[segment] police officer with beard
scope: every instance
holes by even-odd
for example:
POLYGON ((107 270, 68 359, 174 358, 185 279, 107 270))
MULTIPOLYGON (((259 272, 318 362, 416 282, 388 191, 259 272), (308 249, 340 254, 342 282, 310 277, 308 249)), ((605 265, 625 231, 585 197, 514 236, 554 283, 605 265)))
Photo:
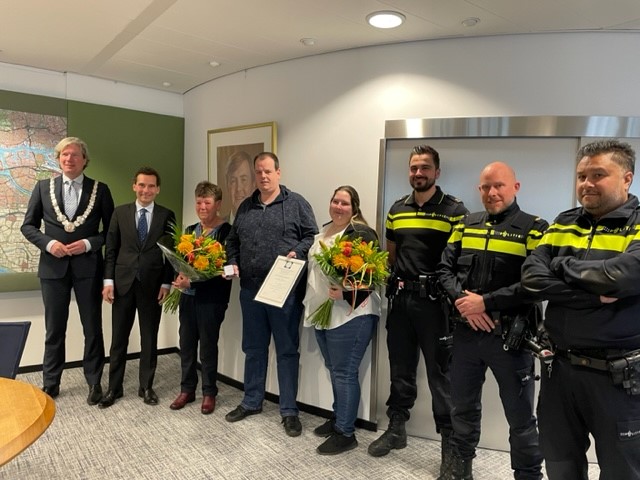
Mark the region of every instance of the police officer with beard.
POLYGON ((447 443, 451 432, 449 370, 450 349, 441 341, 450 334, 436 287, 437 278, 435 270, 452 229, 468 212, 461 201, 441 191, 436 182, 440 174, 440 160, 438 152, 430 146, 421 145, 413 148, 409 157, 409 180, 413 192, 394 203, 388 214, 386 222, 386 243, 393 275, 387 293, 392 301, 386 323, 391 382, 387 413, 389 420, 388 430, 368 447, 369 454, 378 457, 388 454, 390 450, 404 448, 408 444, 405 425, 417 397, 416 375, 420 352, 424 355, 428 382, 432 398, 432 408, 437 430, 442 436, 442 469, 446 469, 451 460, 447 443))
POLYGON ((589 433, 594 437, 601 479, 629 480, 640 478, 640 210, 638 198, 628 192, 634 175, 635 153, 630 145, 614 140, 604 140, 585 145, 577 153, 576 195, 581 206, 559 214, 523 267, 522 287, 540 299, 549 300, 545 317, 545 326, 555 351, 555 358, 547 371, 543 371, 539 403, 540 439, 549 480, 588 480, 587 450, 590 444, 589 433))
POLYGON ((542 478, 541 470, 542 458, 538 444, 538 433, 534 413, 534 359, 529 352, 516 349, 504 349, 503 334, 524 318, 532 307, 532 300, 524 297, 520 284, 520 271, 523 262, 540 240, 548 224, 543 220, 520 210, 515 197, 520 187, 512 168, 504 163, 496 162, 488 165, 481 171, 479 188, 485 211, 471 214, 455 227, 443 254, 438 270, 440 281, 453 301, 458 315, 458 322, 454 331, 451 376, 452 420, 453 432, 451 443, 454 454, 452 469, 440 476, 439 480, 472 480, 472 461, 480 437, 481 411, 481 394, 487 368, 490 368, 497 382, 510 433, 511 463, 516 480, 538 480, 542 478))

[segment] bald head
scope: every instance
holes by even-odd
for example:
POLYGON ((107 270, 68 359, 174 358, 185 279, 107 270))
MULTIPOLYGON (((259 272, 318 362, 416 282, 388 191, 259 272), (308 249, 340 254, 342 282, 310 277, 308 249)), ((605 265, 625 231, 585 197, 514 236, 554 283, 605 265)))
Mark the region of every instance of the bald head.
POLYGON ((487 212, 491 214, 497 214, 502 212, 508 208, 514 201, 516 195, 520 188, 520 184, 516 179, 515 171, 508 165, 502 162, 493 162, 484 167, 480 175, 480 181, 479 188, 482 202, 487 212))

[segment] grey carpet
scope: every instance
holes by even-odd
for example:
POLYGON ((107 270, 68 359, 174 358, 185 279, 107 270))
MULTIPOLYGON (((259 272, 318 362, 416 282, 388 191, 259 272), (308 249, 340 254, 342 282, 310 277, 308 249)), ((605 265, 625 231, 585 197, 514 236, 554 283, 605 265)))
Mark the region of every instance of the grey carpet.
MULTIPOLYGON (((125 396, 110 408, 103 410, 85 404, 87 390, 81 369, 69 369, 64 372, 61 393, 56 402, 57 412, 52 424, 42 437, 16 458, 0 469, 0 478, 13 480, 78 479, 242 479, 379 480, 436 479, 441 447, 438 442, 412 437, 406 449, 393 451, 386 457, 374 458, 367 454, 367 445, 381 434, 359 429, 356 434, 360 445, 355 450, 336 456, 319 456, 314 449, 323 441, 312 434, 313 427, 323 423, 324 419, 302 412, 303 434, 294 439, 285 435, 276 403, 265 402, 263 413, 234 424, 225 421, 223 416, 241 401, 242 392, 220 382, 216 411, 207 417, 200 413, 200 397, 181 411, 171 411, 168 406, 179 391, 180 369, 178 354, 159 356, 155 387, 160 399, 160 406, 146 406, 137 395, 137 361, 128 362, 125 383, 125 396)), ((480 449, 474 464, 475 480, 512 479, 508 453, 480 449)), ((41 386, 41 372, 19 375, 18 379, 41 386)), ((598 477, 597 467, 592 466, 590 472, 592 480, 598 477)))

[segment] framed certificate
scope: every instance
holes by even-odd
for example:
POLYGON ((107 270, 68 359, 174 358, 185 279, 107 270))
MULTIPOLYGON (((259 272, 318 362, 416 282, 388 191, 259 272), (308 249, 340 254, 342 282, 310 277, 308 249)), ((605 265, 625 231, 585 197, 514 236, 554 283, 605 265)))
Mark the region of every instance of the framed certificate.
POLYGON ((304 270, 306 262, 295 258, 288 258, 284 256, 278 256, 254 299, 263 303, 281 308, 284 304, 290 293, 297 283, 301 274, 304 270))

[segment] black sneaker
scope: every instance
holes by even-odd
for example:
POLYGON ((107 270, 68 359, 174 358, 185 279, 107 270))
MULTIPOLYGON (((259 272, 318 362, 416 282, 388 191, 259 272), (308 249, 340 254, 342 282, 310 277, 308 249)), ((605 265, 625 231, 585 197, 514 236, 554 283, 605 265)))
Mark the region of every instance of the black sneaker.
POLYGON ((323 424, 317 427, 313 431, 314 435, 321 437, 328 437, 334 433, 335 418, 332 418, 328 420, 323 424))
POLYGON ((333 432, 329 438, 316 449, 317 453, 321 455, 336 455, 353 449, 357 447, 358 443, 356 439, 355 434, 351 436, 345 436, 337 432, 333 432))
POLYGON ((241 420, 249 416, 258 414, 262 412, 262 408, 255 410, 249 410, 245 409, 242 405, 240 405, 230 412, 226 414, 225 419, 229 422, 236 422, 241 420))
POLYGON ((282 422, 284 426, 286 434, 291 437, 296 437, 300 435, 302 431, 302 426, 298 416, 297 415, 293 416, 287 416, 282 418, 282 422))

